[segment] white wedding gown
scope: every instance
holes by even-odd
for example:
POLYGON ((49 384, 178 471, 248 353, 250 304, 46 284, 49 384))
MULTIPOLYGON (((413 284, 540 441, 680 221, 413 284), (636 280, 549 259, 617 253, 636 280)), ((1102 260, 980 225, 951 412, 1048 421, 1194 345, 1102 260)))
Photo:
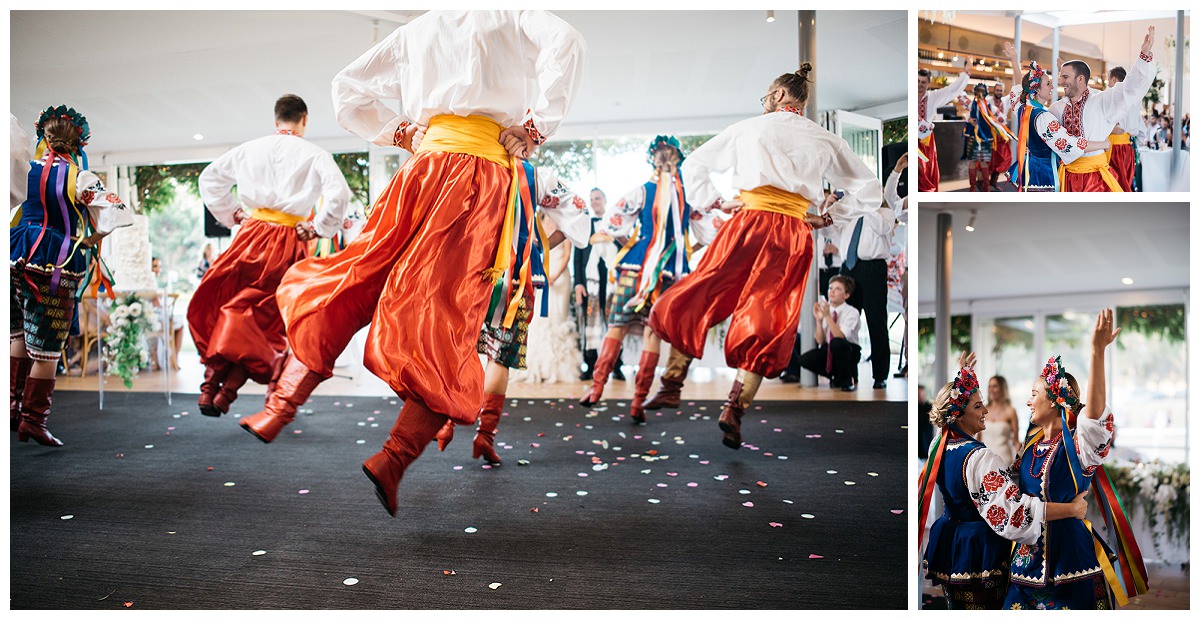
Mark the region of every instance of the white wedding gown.
MULTIPOLYGON (((541 306, 541 293, 537 297, 527 339, 526 358, 527 369, 523 371, 513 370, 510 377, 512 381, 520 381, 534 383, 578 383, 583 354, 579 351, 575 325, 570 310, 570 298, 573 289, 570 271, 565 269, 553 284, 543 291, 548 297, 548 316, 540 316, 541 306)), ((548 254, 546 269, 548 273, 563 262, 571 259, 571 245, 563 242, 548 254)))

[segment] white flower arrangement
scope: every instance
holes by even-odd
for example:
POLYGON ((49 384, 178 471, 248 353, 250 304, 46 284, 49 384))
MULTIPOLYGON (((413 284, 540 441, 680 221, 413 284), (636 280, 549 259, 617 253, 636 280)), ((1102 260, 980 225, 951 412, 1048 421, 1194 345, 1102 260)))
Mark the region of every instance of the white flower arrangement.
POLYGON ((1128 515, 1132 520, 1136 511, 1146 516, 1154 547, 1161 554, 1160 546, 1163 539, 1170 541, 1182 541, 1186 549, 1190 536, 1190 469, 1187 463, 1169 464, 1156 460, 1142 463, 1122 462, 1105 463, 1104 467, 1116 491, 1128 509, 1128 515))
POLYGON ((104 338, 104 358, 107 365, 107 374, 121 376, 127 389, 132 387, 132 379, 149 361, 149 350, 146 334, 162 329, 154 308, 148 301, 140 299, 136 294, 129 294, 114 301, 110 313, 111 328, 104 338))

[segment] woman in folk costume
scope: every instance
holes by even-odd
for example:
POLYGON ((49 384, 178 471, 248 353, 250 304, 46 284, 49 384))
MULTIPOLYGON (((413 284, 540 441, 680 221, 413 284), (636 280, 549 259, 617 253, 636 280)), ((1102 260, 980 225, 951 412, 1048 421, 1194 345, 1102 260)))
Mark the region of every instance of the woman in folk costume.
POLYGON ((1113 310, 1105 309, 1099 313, 1092 336, 1087 405, 1080 401, 1080 388, 1074 377, 1065 371, 1059 357, 1051 358, 1035 381, 1029 401, 1032 423, 1038 427, 1025 441, 1019 460, 1019 482, 1022 492, 1049 501, 1065 501, 1094 486, 1093 496, 1106 525, 1107 537, 1102 539, 1087 520, 1071 519, 1051 523, 1038 540, 1020 544, 1011 552, 1011 585, 1003 607, 1007 609, 1111 609, 1128 604, 1128 599, 1147 591, 1146 572, 1139 549, 1119 499, 1101 465, 1110 452, 1115 421, 1106 399, 1105 352, 1121 329, 1113 330, 1113 310))
POLYGON ((693 209, 686 199, 679 168, 684 159, 679 142, 674 136, 659 135, 652 141, 647 151, 647 161, 655 168, 651 180, 631 191, 614 205, 602 228, 591 240, 595 243, 626 239, 616 257, 615 277, 610 270, 610 279, 616 282, 608 320, 610 327, 602 343, 594 371, 592 388, 580 400, 580 405, 591 406, 599 402, 624 338, 634 324, 643 324, 643 349, 635 380, 635 394, 630 406, 630 415, 636 423, 645 423, 644 400, 652 383, 660 354, 661 338, 645 323, 655 302, 667 289, 690 271, 688 262, 692 249, 689 231, 693 222, 693 209))
POLYGON ((284 277, 277 294, 292 352, 261 412, 242 425, 282 428, 271 417, 290 421, 318 384, 331 375, 335 361, 358 331, 369 323, 364 366, 385 380, 405 403, 382 450, 362 464, 387 512, 396 515, 398 486, 407 467, 416 460, 448 418, 460 424, 475 423, 482 400, 483 373, 476 352, 478 330, 488 318, 489 303, 504 310, 503 324, 511 325, 525 289, 532 286, 530 260, 514 271, 513 231, 518 217, 533 217, 528 175, 520 161, 558 128, 574 97, 582 72, 584 43, 580 33, 558 17, 543 11, 431 11, 400 27, 337 74, 333 81, 334 108, 339 125, 373 143, 415 150, 377 200, 363 232, 343 250, 326 258, 311 258, 294 265, 284 277), (387 107, 383 100, 400 100, 401 115, 387 107))
MULTIPOLYGON (((1080 139, 1069 135, 1063 125, 1046 107, 1052 102, 1054 93, 1050 73, 1031 59, 1028 70, 1019 84, 1015 82, 1007 98, 1018 121, 1016 154, 1009 170, 1009 178, 1019 192, 1049 192, 1060 191, 1058 169, 1060 160, 1070 163, 1082 156, 1088 143, 1085 139, 1081 148, 1080 139)), ((1014 67, 1019 67, 1020 63, 1012 42, 1005 42, 1005 52, 1014 67)), ((1097 146, 1108 148, 1106 140, 1097 146)))
MULTIPOLYGON (((553 250, 566 239, 576 248, 586 247, 591 229, 590 220, 583 200, 561 184, 552 171, 540 167, 536 171, 536 207, 533 220, 518 219, 519 230, 513 235, 515 256, 521 261, 525 260, 524 246, 533 244, 527 260, 531 263, 533 286, 525 289, 511 323, 506 326, 504 322, 506 307, 496 303, 500 298, 495 295, 488 321, 480 332, 476 347, 478 352, 488 358, 483 380, 483 401, 478 413, 478 425, 471 458, 483 458, 491 465, 501 465, 501 460, 493 447, 509 381, 510 369, 526 369, 530 326, 536 310, 543 318, 538 329, 552 329, 545 317, 553 316, 547 291, 547 249, 553 250), (549 219, 554 229, 548 235, 544 231, 543 218, 549 219), (536 304, 535 289, 542 289, 542 304, 536 304)), ((436 435, 439 450, 444 450, 453 439, 455 419, 448 419, 436 435)), ((519 287, 519 281, 510 279, 510 287, 519 287)), ((575 340, 572 336, 567 339, 567 346, 572 346, 575 340)), ((521 269, 518 262, 511 273, 519 273, 521 269)), ((577 372, 578 362, 570 371, 577 372)))
POLYGON ((131 212, 116 194, 107 191, 96 174, 88 170, 86 154, 82 151, 91 134, 86 118, 71 108, 62 106, 46 108, 37 121, 36 132, 39 140, 33 162, 28 162, 27 192, 10 229, 10 424, 21 442, 31 438, 47 447, 64 445, 47 428, 58 362, 67 337, 77 329, 77 292, 86 287, 88 278, 105 280, 97 246, 113 229, 133 224, 131 212))
POLYGON ((670 359, 662 378, 662 389, 647 406, 678 406, 681 389, 691 360, 702 355, 709 328, 732 316, 724 347, 727 365, 739 370, 719 421, 724 445, 736 450, 741 446, 740 421, 764 377, 778 377, 791 361, 806 283, 814 254, 812 229, 830 225, 834 217, 849 222, 879 209, 884 196, 880 181, 844 140, 803 116, 811 65, 805 62, 799 71, 776 77, 763 101, 764 114, 731 125, 695 151, 684 166, 683 174, 698 204, 715 205, 735 215, 723 224, 693 273, 665 294, 651 313, 650 326, 671 345, 670 359), (822 204, 826 181, 845 195, 829 208, 831 214, 809 215, 809 206, 822 204), (739 195, 723 202, 711 175, 732 169, 732 185, 739 195))
POLYGON ((188 304, 187 323, 206 371, 197 402, 201 414, 217 417, 228 412, 241 386, 248 380, 268 384, 287 347, 284 324, 275 297, 282 276, 294 263, 311 255, 310 241, 316 237, 329 238, 341 231, 351 196, 349 186, 330 153, 304 139, 308 118, 307 104, 297 95, 285 94, 274 102, 275 133, 246 142, 226 152, 203 169, 198 180, 199 194, 215 219, 229 228, 242 224, 228 249, 221 253, 201 280, 188 304), (313 205, 320 202, 321 210, 314 212, 313 205))
POLYGON ((1037 541, 1049 522, 1064 519, 1082 519, 1087 511, 1083 493, 1079 493, 1068 503, 1047 502, 1033 495, 1022 494, 1010 461, 987 449, 976 437, 986 430, 988 410, 982 400, 972 354, 960 360, 961 370, 953 381, 944 385, 935 399, 928 418, 942 432, 930 448, 930 455, 919 481, 919 550, 934 486, 940 491, 946 511, 930 526, 928 543, 923 552, 922 563, 926 578, 943 587, 950 609, 1000 609, 1008 590, 1009 562, 1013 542, 1030 543, 1037 541))
POLYGON ((1007 143, 1012 134, 1007 127, 992 114, 987 87, 981 83, 975 85, 967 125, 963 130, 967 135, 967 147, 964 153, 964 158, 970 161, 968 172, 972 191, 990 191, 989 182, 989 172, 994 151, 998 149, 1008 149, 1007 143))

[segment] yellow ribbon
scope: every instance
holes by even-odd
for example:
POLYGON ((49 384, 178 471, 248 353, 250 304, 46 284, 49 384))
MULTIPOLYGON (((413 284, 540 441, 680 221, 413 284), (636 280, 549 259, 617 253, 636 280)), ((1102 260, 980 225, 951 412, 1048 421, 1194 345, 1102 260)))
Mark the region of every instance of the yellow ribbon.
POLYGON ((743 190, 739 193, 739 197, 745 204, 744 210, 757 211, 766 211, 803 219, 807 213, 810 202, 801 195, 790 192, 771 186, 764 185, 751 190, 743 190))
POLYGON ((1074 174, 1087 174, 1098 171, 1111 192, 1124 192, 1108 163, 1108 155, 1103 152, 1098 154, 1081 157, 1073 162, 1059 167, 1060 186, 1065 187, 1065 172, 1070 172, 1074 174))
POLYGON ((508 168, 512 166, 509 154, 499 142, 499 136, 502 130, 501 125, 490 118, 474 115, 465 117, 452 115, 439 115, 431 118, 423 138, 416 152, 443 152, 467 154, 482 158, 508 168))
POLYGON ((1093 536, 1093 541, 1097 559, 1108 582, 1116 600, 1118 607, 1123 607, 1128 605, 1129 601, 1114 568, 1111 563, 1103 546, 1093 532, 1092 524, 1086 518, 1082 521, 1093 536))
POLYGON ((306 221, 306 217, 294 215, 273 209, 263 208, 258 208, 250 210, 250 217, 262 221, 269 223, 287 227, 293 227, 301 222, 306 221))

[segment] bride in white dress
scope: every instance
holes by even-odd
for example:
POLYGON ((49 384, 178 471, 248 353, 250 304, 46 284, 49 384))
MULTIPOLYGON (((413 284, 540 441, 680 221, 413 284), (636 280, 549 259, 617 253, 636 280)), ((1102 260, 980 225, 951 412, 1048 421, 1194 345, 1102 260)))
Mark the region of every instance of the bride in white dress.
MULTIPOLYGON (((534 383, 577 383, 583 356, 578 348, 576 330, 569 306, 573 287, 568 265, 572 258, 572 245, 564 242, 545 253, 544 264, 548 284, 539 292, 536 300, 526 345, 526 371, 512 371, 510 380, 534 383), (548 316, 540 316, 543 293, 548 297, 548 316)), ((557 230, 551 218, 541 217, 542 224, 548 238, 557 230)))

